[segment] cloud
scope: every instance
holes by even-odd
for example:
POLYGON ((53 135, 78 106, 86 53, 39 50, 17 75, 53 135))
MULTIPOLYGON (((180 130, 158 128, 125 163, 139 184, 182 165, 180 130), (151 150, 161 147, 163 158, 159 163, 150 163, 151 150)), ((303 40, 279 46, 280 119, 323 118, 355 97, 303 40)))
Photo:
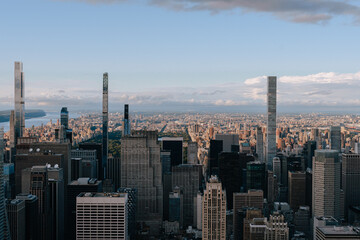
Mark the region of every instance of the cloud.
POLYGON ((169 9, 176 11, 208 11, 215 14, 224 11, 257 12, 271 14, 281 19, 292 22, 299 23, 314 23, 318 24, 325 23, 337 16, 348 16, 352 18, 358 23, 360 19, 360 7, 347 0, 130 0, 76 0, 78 1, 92 3, 92 4, 99 3, 113 3, 134 2, 138 2, 169 9))
MULTIPOLYGON (((267 84, 265 75, 252 78, 239 80, 235 82, 225 82, 211 85, 207 85, 197 88, 184 86, 180 88, 176 87, 155 87, 148 91, 122 92, 115 89, 110 89, 109 96, 109 110, 114 111, 122 111, 123 104, 128 103, 135 109, 151 111, 155 109, 159 111, 243 111, 265 111, 267 94, 267 84)), ((314 74, 299 76, 282 76, 278 77, 277 91, 278 95, 277 103, 280 111, 295 110, 301 111, 346 110, 358 111, 360 107, 360 96, 357 91, 360 87, 360 72, 352 73, 323 72, 314 74)), ((74 110, 82 110, 101 111, 102 95, 101 88, 83 88, 88 84, 83 81, 78 81, 67 88, 55 89, 51 84, 39 86, 35 85, 26 87, 25 100, 26 108, 39 108, 49 111, 58 111, 61 107, 66 106, 74 110)), ((11 89, 0 89, 0 109, 12 109, 13 97, 11 89)))

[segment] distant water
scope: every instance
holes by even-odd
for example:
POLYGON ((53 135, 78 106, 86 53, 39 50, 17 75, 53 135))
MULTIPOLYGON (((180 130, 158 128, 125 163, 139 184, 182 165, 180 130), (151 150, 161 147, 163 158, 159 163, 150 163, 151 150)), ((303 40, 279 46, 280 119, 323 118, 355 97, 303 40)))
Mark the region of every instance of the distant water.
MULTIPOLYGON (((60 116, 60 113, 58 112, 47 112, 45 116, 37 118, 26 119, 25 122, 25 127, 28 128, 32 127, 34 125, 35 127, 40 126, 43 124, 47 124, 51 119, 53 123, 56 123, 60 116)), ((8 122, 4 122, 0 123, 0 128, 4 127, 4 132, 5 132, 9 131, 10 127, 10 123, 8 122)), ((77 118, 81 116, 80 114, 75 113, 71 114, 71 112, 69 118, 77 118)))

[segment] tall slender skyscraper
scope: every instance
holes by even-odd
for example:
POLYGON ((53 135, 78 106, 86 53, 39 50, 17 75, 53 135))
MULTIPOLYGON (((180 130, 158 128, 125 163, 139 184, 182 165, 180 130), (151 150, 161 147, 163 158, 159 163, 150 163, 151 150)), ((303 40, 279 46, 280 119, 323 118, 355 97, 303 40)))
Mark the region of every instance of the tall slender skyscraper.
POLYGON ((266 150, 267 148, 266 158, 267 162, 267 166, 269 170, 272 170, 272 161, 273 159, 276 155, 276 96, 277 82, 277 78, 274 76, 269 76, 268 79, 268 83, 267 104, 268 108, 267 123, 267 145, 266 150))
POLYGON ((108 73, 104 73, 103 76, 103 142, 102 140, 103 144, 103 151, 102 166, 104 170, 104 179, 106 179, 106 166, 108 155, 108 73))
POLYGON ((15 104, 14 125, 14 141, 16 146, 17 140, 18 138, 23 136, 23 130, 25 127, 25 120, 24 99, 24 79, 23 66, 22 62, 15 62, 14 77, 14 94, 15 104))
POLYGON ((130 122, 129 117, 129 104, 125 104, 124 107, 124 112, 123 129, 123 136, 127 136, 131 134, 130 122))

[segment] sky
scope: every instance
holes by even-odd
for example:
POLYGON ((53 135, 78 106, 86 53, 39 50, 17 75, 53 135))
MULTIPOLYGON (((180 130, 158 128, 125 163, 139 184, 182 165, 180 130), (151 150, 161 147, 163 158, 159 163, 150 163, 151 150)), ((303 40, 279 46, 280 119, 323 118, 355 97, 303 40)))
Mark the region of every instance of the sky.
POLYGON ((278 112, 360 112, 360 6, 357 1, 339 0, 122 0, 3 0, 0 5, 0 111, 13 108, 14 61, 23 61, 25 77, 25 107, 29 109, 39 108, 48 111, 60 111, 61 107, 67 106, 70 111, 101 111, 102 87, 102 73, 109 72, 109 111, 122 111, 124 103, 129 103, 132 111, 227 112, 266 112, 266 76, 278 76, 278 112))

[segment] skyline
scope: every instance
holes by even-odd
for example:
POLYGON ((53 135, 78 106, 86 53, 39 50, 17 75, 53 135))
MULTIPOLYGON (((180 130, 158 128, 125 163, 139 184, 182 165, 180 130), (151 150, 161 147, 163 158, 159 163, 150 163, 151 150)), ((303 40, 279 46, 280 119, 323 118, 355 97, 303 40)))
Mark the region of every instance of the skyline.
MULTIPOLYGON (((109 72, 109 111, 122 111, 122 104, 130 103, 133 111, 168 111, 185 112, 190 111, 265 112, 266 84, 262 76, 275 75, 279 80, 278 103, 280 112, 355 112, 360 110, 356 89, 360 86, 359 56, 354 53, 360 50, 358 28, 358 8, 353 1, 323 1, 319 4, 314 1, 291 2, 287 10, 279 7, 282 3, 272 5, 270 9, 265 6, 247 5, 248 1, 233 1, 227 5, 222 5, 223 1, 193 1, 193 6, 176 9, 158 6, 165 1, 139 1, 119 3, 115 0, 108 4, 79 1, 54 1, 36 0, 31 3, 21 0, 5 3, 0 19, 4 23, 1 32, 3 36, 0 40, 0 73, 1 89, 0 110, 13 109, 13 61, 24 62, 26 108, 39 108, 48 111, 67 106, 70 111, 101 111, 101 72, 109 72), (315 8, 308 12, 309 20, 301 22, 283 17, 292 11, 295 15, 307 5, 315 8), (14 19, 10 14, 16 10, 20 17, 14 19), (335 11, 330 7, 334 5, 343 7, 335 11), (316 21, 322 13, 324 20, 316 21)), ((190 1, 166 1, 172 3, 186 4, 190 1)))

